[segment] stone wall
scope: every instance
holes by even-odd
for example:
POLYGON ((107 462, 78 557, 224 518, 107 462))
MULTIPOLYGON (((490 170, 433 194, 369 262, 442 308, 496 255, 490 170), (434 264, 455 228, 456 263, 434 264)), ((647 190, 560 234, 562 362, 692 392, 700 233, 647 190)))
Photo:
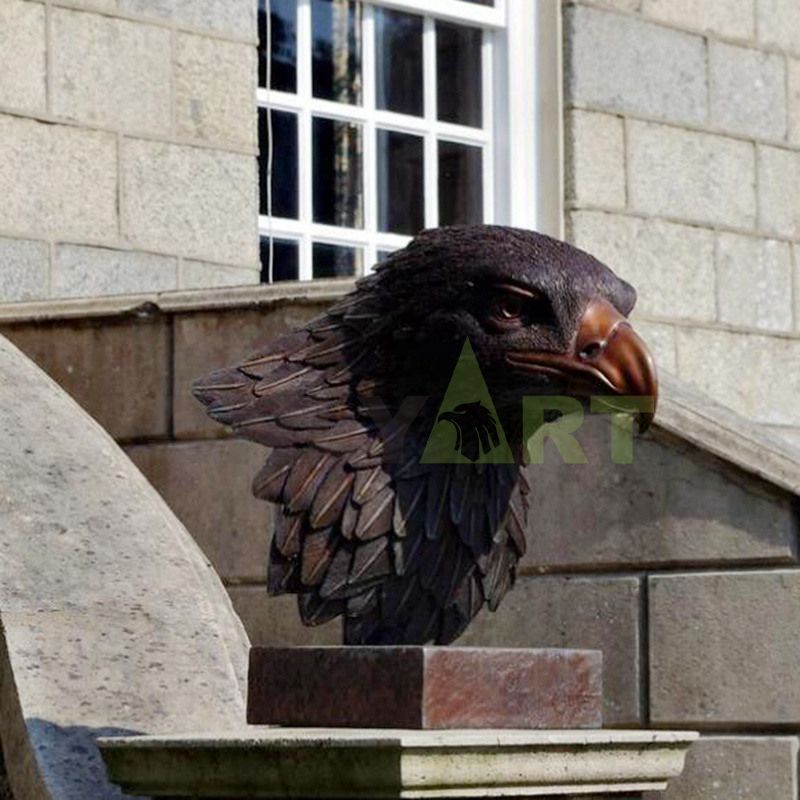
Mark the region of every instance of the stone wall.
POLYGON ((255 113, 256 49, 255 3, 250 0, 46 0, 0 0, 0 265, 0 298, 6 302, 74 296, 117 294, 258 282, 255 113))
MULTIPOLYGON (((581 433, 589 465, 561 466, 550 451, 545 467, 531 467, 533 514, 518 583, 496 614, 483 613, 460 642, 466 644, 602 648, 605 661, 605 719, 611 727, 701 729, 705 738, 690 752, 688 772, 667 793, 668 800, 726 800, 756 796, 761 800, 796 800, 800 694, 796 673, 800 652, 795 632, 800 626, 800 569, 797 500, 784 481, 767 479, 772 443, 756 440, 760 462, 746 465, 710 454, 721 451, 710 438, 706 448, 689 442, 661 427, 636 442, 634 465, 608 465, 608 431, 597 421, 581 433)), ((265 590, 266 553, 271 529, 271 507, 251 497, 250 483, 266 452, 260 446, 230 439, 222 428, 208 419, 188 393, 192 378, 239 357, 260 339, 272 337, 318 313, 343 287, 323 283, 290 301, 291 286, 276 300, 274 287, 207 295, 207 306, 188 292, 180 301, 133 305, 125 311, 72 319, 68 304, 51 320, 5 322, 0 329, 74 395, 125 447, 126 451, 188 527, 221 576, 254 643, 267 644, 339 643, 341 633, 336 622, 311 630, 300 625, 292 597, 269 599, 265 590)), ((753 435, 743 420, 733 421, 732 434, 753 435)))
POLYGON ((800 301, 800 6, 791 0, 616 0, 589 2, 564 3, 566 138, 566 225, 570 240, 600 257, 637 286, 640 298, 637 314, 661 364, 738 411, 800 442, 800 301))

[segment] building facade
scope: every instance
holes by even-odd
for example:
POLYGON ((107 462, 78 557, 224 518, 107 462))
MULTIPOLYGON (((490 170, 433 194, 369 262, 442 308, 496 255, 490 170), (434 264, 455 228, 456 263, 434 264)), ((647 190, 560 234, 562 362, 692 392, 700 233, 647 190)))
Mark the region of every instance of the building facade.
POLYGON ((606 718, 609 725, 699 727, 706 735, 669 800, 742 797, 796 800, 800 696, 794 674, 800 656, 792 634, 800 622, 796 485, 767 465, 794 462, 759 432, 800 442, 800 67, 800 8, 794 0, 574 0, 372 0, 142 0, 0 0, 0 330, 58 380, 118 440, 191 531, 223 579, 254 643, 338 642, 338 627, 301 628, 291 598, 265 598, 265 562, 272 512, 248 493, 264 450, 230 438, 201 411, 188 392, 192 379, 316 314, 419 227, 454 222, 495 222, 538 228, 594 253, 638 288, 637 323, 663 370, 706 392, 663 438, 643 441, 635 471, 537 481, 539 513, 517 587, 498 615, 485 615, 468 636, 469 643, 601 647, 606 657, 606 718), (712 400, 740 412, 724 431, 688 431, 701 417, 728 419, 712 400), (736 436, 764 459, 734 459, 736 436), (608 498, 583 513, 585 496, 608 498))

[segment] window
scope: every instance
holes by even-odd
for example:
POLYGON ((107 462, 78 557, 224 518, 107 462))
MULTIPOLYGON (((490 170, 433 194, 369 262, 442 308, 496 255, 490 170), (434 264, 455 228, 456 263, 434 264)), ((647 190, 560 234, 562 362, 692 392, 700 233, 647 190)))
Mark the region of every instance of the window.
POLYGON ((536 66, 524 51, 534 52, 536 3, 519 0, 259 0, 259 84, 258 95, 261 259, 263 282, 361 275, 423 228, 448 224, 490 222, 536 225, 535 210, 527 201, 529 189, 518 184, 537 180, 530 167, 537 141, 531 120, 536 102, 533 90, 536 66), (519 24, 525 30, 514 53, 515 27, 519 24), (518 83, 514 70, 530 71, 518 83), (507 24, 514 9, 514 25, 507 24))

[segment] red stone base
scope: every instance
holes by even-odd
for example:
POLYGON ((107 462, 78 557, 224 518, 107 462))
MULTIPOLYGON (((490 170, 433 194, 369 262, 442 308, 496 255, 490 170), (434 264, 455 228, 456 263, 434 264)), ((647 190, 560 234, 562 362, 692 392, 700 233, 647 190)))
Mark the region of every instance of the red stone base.
POLYGON ((588 650, 413 647, 336 647, 252 648, 250 658, 247 721, 252 724, 271 724, 288 726, 434 729, 470 728, 565 729, 602 727, 602 653, 588 650))

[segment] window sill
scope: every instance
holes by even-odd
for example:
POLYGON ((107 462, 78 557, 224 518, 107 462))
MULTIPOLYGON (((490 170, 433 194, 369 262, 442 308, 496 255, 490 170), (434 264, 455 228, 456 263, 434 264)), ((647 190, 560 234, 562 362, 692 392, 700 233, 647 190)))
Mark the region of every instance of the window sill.
POLYGON ((266 307, 300 301, 308 303, 329 304, 354 289, 355 279, 296 281, 277 284, 174 291, 85 298, 58 299, 0 304, 0 324, 100 317, 126 316, 161 312, 172 313, 254 307, 266 307))

